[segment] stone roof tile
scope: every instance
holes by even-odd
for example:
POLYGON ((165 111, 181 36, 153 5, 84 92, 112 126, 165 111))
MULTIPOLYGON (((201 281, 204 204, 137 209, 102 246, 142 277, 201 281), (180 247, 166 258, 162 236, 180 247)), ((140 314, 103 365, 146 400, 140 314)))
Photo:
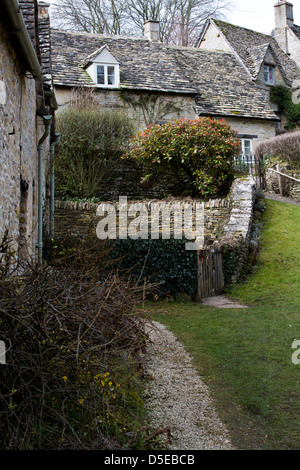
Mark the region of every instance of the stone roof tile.
POLYGON ((264 48, 268 43, 276 64, 287 85, 290 86, 295 78, 300 78, 300 71, 295 62, 286 54, 285 54, 272 36, 254 31, 243 27, 231 24, 220 20, 214 19, 213 21, 221 31, 234 50, 238 55, 247 69, 255 80, 257 76, 258 60, 258 53, 260 47, 264 48))
POLYGON ((198 92, 184 76, 176 63, 167 53, 165 47, 159 43, 151 43, 148 39, 129 37, 100 35, 84 33, 64 32, 52 30, 52 41, 53 47, 52 56, 54 79, 54 85, 75 86, 92 86, 93 82, 86 71, 79 65, 87 62, 88 57, 106 44, 111 53, 120 64, 120 79, 121 87, 139 90, 174 92, 189 93, 189 94, 198 92))
POLYGON ((52 57, 54 85, 70 87, 87 86, 96 86, 88 74, 80 65, 85 62, 88 57, 105 44, 120 64, 120 88, 131 90, 143 90, 181 94, 188 94, 195 97, 197 112, 202 115, 228 116, 270 119, 277 119, 271 108, 236 57, 230 53, 213 52, 192 48, 169 46, 142 38, 96 35, 84 33, 64 32, 52 30, 52 57))
POLYGON ((268 49, 269 49, 270 43, 266 43, 252 48, 249 48, 248 52, 250 56, 250 61, 249 59, 251 74, 255 79, 258 75, 260 68, 265 57, 268 49))
POLYGON ((299 39, 300 39, 300 26, 296 25, 293 25, 291 28, 292 30, 299 39))
POLYGON ((183 50, 177 49, 175 53, 178 61, 180 62, 183 68, 189 72, 192 83, 201 90, 201 95, 196 97, 197 113, 200 115, 244 117, 263 119, 276 119, 276 116, 256 86, 245 71, 243 67, 233 54, 208 51, 196 49, 183 50))

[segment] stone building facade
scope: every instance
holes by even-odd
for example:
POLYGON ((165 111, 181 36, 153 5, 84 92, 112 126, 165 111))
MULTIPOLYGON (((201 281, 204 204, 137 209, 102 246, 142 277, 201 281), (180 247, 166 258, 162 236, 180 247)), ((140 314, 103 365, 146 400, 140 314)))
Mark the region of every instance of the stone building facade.
MULTIPOLYGON (((146 34, 144 38, 100 35, 75 32, 52 30, 52 48, 53 76, 55 91, 60 110, 70 102, 72 92, 78 88, 93 89, 100 105, 117 109, 124 109, 128 117, 133 119, 139 130, 154 122, 162 122, 180 117, 193 118, 208 116, 218 119, 232 120, 238 133, 244 133, 244 122, 247 120, 251 135, 258 135, 258 141, 265 139, 266 130, 261 137, 261 128, 271 129, 269 136, 274 136, 278 118, 257 85, 255 85, 246 70, 231 51, 209 51, 186 47, 168 46, 152 38, 151 33, 151 25, 147 24, 146 34), (106 66, 114 68, 118 78, 114 83, 105 82, 107 75, 97 75, 96 70, 106 70, 106 66)), ((154 22, 153 26, 157 29, 158 23, 154 22)))
MULTIPOLYGON (((294 47, 294 54, 290 54, 279 39, 284 33, 286 36, 288 19, 287 14, 292 14, 293 5, 285 1, 275 4, 275 14, 276 28, 270 35, 264 34, 245 28, 215 19, 211 19, 207 21, 199 38, 197 46, 200 50, 224 52, 230 53, 235 55, 264 98, 269 104, 278 117, 278 121, 276 125, 276 132, 281 128, 283 129, 286 122, 286 117, 279 113, 277 104, 271 101, 270 96, 270 92, 273 86, 278 85, 292 89, 294 81, 300 79, 300 71, 299 64, 296 59, 298 53, 294 47), (286 10, 288 4, 291 10, 286 10)), ((273 132, 266 132, 266 127, 263 123, 261 128, 262 134, 255 132, 249 134, 258 136, 247 140, 254 154, 255 148, 260 141, 273 136, 273 132)), ((298 31, 297 26, 293 25, 294 31, 298 31)))
POLYGON ((37 257, 43 247, 36 245, 41 243, 41 226, 39 217, 45 206, 46 196, 46 175, 49 170, 49 163, 50 137, 51 131, 50 124, 52 120, 55 106, 50 103, 51 91, 51 86, 43 74, 42 54, 40 49, 39 36, 39 14, 36 0, 20 1, 11 0, 1 2, 0 21, 0 142, 1 149, 0 156, 0 185, 1 189, 0 210, 0 240, 2 256, 7 248, 4 241, 9 240, 11 250, 18 254, 19 258, 37 257), (45 116, 47 116, 48 123, 45 127, 45 116), (46 126, 50 136, 46 136, 46 126), (46 91, 50 92, 49 97, 46 96, 46 91), (42 164, 39 169, 39 157, 42 164), (39 203, 42 199, 43 209, 39 203))

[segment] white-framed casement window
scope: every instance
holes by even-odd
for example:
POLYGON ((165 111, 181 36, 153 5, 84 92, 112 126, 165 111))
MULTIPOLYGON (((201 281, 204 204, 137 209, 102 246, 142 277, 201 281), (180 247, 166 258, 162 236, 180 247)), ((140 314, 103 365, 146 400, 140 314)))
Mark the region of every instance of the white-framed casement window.
POLYGON ((242 138, 241 141, 241 152, 242 156, 249 157, 253 155, 252 140, 253 139, 248 139, 242 138))
POLYGON ((110 53, 107 46, 103 46, 102 48, 97 50, 95 53, 88 57, 88 60, 84 67, 94 82, 98 87, 118 88, 120 83, 120 75, 119 64, 115 57, 110 53))
POLYGON ((114 86, 116 83, 116 68, 114 65, 102 64, 96 64, 97 70, 97 84, 99 85, 114 86))
POLYGON ((264 82, 269 85, 274 85, 275 83, 275 67, 270 65, 266 65, 265 63, 264 68, 264 82))

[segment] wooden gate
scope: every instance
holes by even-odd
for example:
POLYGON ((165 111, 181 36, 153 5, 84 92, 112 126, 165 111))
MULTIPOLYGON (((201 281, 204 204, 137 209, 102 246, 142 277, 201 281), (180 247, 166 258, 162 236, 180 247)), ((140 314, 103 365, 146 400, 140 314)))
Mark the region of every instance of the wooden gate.
POLYGON ((223 265, 222 253, 214 247, 208 247, 204 249, 197 252, 198 262, 198 285, 197 300, 200 300, 201 298, 210 297, 221 294, 224 288, 223 265))

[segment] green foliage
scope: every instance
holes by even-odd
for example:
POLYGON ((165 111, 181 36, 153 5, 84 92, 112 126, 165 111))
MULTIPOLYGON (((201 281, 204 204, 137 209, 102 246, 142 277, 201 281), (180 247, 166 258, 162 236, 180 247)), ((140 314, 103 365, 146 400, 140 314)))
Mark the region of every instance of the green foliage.
POLYGON ((300 123, 300 104, 294 104, 292 100, 292 92, 287 88, 281 85, 273 87, 270 92, 270 97, 271 101, 277 104, 279 112, 283 114, 287 117, 287 123, 285 126, 286 129, 289 130, 295 129, 300 123))
POLYGON ((194 187, 194 195, 209 196, 214 196, 226 190, 233 177, 233 158, 238 151, 240 145, 233 130, 225 122, 203 117, 199 119, 191 120, 183 118, 161 125, 152 125, 132 139, 131 150, 126 154, 127 158, 133 159, 143 166, 143 181, 157 178, 159 175, 167 173, 177 175, 181 173, 187 177, 194 187))
POLYGON ((223 270, 224 282, 225 286, 231 284, 233 280, 235 274, 237 271, 239 263, 240 265, 241 252, 241 248, 239 247, 226 246, 223 250, 223 270))
POLYGON ((56 188, 59 193, 70 197, 91 198, 97 195, 102 180, 109 177, 109 175, 117 165, 126 148, 128 142, 133 134, 133 127, 127 116, 120 112, 104 110, 91 104, 90 107, 82 108, 71 104, 69 108, 59 114, 57 120, 57 129, 61 134, 61 140, 57 150, 55 161, 56 179, 56 188))
POLYGON ((185 240, 172 239, 168 240, 163 240, 139 239, 135 240, 129 239, 116 241, 110 253, 111 257, 119 261, 121 272, 130 272, 132 277, 136 280, 142 283, 146 280, 152 285, 151 294, 152 298, 176 297, 180 294, 186 294, 193 297, 197 288, 197 259, 196 252, 185 250, 185 240))

